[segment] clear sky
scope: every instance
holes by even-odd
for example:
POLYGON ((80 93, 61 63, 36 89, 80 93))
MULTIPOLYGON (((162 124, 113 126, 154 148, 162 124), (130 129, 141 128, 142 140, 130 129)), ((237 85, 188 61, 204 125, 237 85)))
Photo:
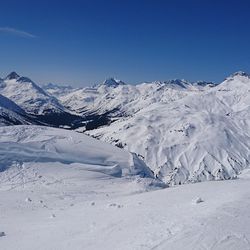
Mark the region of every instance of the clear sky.
POLYGON ((109 77, 115 77, 129 83, 136 83, 144 81, 163 80, 174 78, 184 78, 188 80, 203 80, 219 82, 224 79, 227 75, 239 70, 250 72, 250 1, 210 0, 112 0, 70 0, 66 1, 62 0, 10 0, 1 2, 0 27, 0 77, 14 70, 23 75, 28 76, 38 83, 44 83, 51 82, 72 84, 76 86, 85 86, 100 82, 109 77))

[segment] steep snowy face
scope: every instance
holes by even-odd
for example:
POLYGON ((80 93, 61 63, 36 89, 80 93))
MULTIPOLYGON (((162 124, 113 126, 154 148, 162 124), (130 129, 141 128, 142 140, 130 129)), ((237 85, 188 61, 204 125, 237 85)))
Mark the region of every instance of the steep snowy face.
POLYGON ((27 77, 20 77, 16 72, 12 72, 1 82, 0 87, 0 94, 4 95, 16 103, 21 107, 28 113, 35 114, 39 114, 39 115, 50 112, 63 112, 64 108, 58 101, 57 99, 53 97, 48 94, 42 89, 27 77))
POLYGON ((24 116, 25 112, 22 108, 12 101, 6 97, 5 97, 1 95, 0 96, 0 107, 3 108, 8 109, 12 111, 17 113, 22 114, 23 114, 24 116))
POLYGON ((136 155, 103 142, 101 142, 85 135, 70 131, 46 127, 34 126, 12 126, 10 127, 0 127, 0 153, 1 171, 17 163, 23 164, 32 162, 41 163, 53 163, 57 162, 65 165, 77 164, 82 167, 83 170, 97 172, 116 177, 135 176, 153 178, 153 175, 149 168, 136 155))
POLYGON ((1 95, 0 96, 0 126, 9 125, 26 124, 30 124, 31 121, 30 120, 27 116, 24 110, 22 109, 17 105, 9 99, 1 95))
POLYGON ((126 118, 120 119, 109 126, 90 131, 88 133, 100 139, 125 148, 140 155, 156 174, 167 183, 176 184, 208 180, 217 180, 234 178, 243 169, 249 167, 250 157, 250 80, 248 76, 241 74, 234 74, 219 85, 202 91, 183 91, 178 93, 184 93, 179 98, 176 96, 169 101, 160 102, 156 102, 146 106, 132 116, 126 118))
POLYGON ((216 95, 220 100, 220 101, 224 103, 229 107, 235 112, 240 111, 244 111, 242 112, 249 110, 250 100, 250 77, 247 73, 240 71, 235 73, 227 78, 224 81, 211 91, 216 94, 216 95))

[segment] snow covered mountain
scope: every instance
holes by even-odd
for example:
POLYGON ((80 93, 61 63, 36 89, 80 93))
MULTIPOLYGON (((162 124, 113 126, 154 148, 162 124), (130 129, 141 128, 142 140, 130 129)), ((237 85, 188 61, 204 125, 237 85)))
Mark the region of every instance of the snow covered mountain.
MULTIPOLYGON (((136 109, 134 113, 127 117, 121 118, 107 126, 92 131, 88 131, 92 136, 125 148, 140 155, 151 169, 154 170, 155 174, 167 183, 172 184, 180 184, 188 182, 192 182, 208 180, 228 179, 233 178, 243 169, 249 167, 250 156, 250 77, 245 73, 241 72, 237 72, 218 85, 211 88, 207 88, 203 91, 184 88, 178 89, 169 89, 160 96, 158 100, 155 97, 154 102, 150 102, 146 99, 141 99, 141 109, 136 109)), ((159 91, 166 88, 159 83, 159 91)))
POLYGON ((49 94, 27 77, 23 77, 19 76, 16 72, 12 72, 0 82, 0 94, 8 98, 14 102, 18 105, 29 115, 33 116, 34 122, 38 121, 46 125, 59 126, 77 127, 77 124, 81 124, 81 121, 85 119, 72 113, 59 102, 57 98, 49 94))
MULTIPOLYGON (((184 80, 172 80, 161 82, 144 83, 136 85, 125 84, 124 82, 112 78, 104 81, 103 83, 93 87, 81 88, 65 92, 57 96, 58 98, 65 106, 79 114, 84 114, 90 112, 97 114, 107 114, 112 117, 132 115, 148 105, 159 102, 173 101, 177 98, 181 98, 187 95, 191 91, 200 91, 216 86, 213 83, 199 82, 192 83, 184 80)), ((54 93, 50 89, 49 93, 54 93)))
POLYGON ((26 107, 26 111, 37 110, 42 113, 37 120, 46 124, 65 125, 66 120, 72 129, 80 127, 79 131, 92 130, 87 133, 97 138, 127 149, 139 155, 161 180, 169 184, 180 184, 190 182, 233 178, 239 174, 241 170, 249 166, 249 136, 249 127, 250 79, 249 75, 243 72, 236 72, 220 84, 207 83, 202 81, 192 83, 185 80, 172 80, 161 82, 144 83, 136 85, 126 84, 122 81, 111 78, 96 86, 77 89, 49 84, 43 87, 47 90, 45 91, 26 78, 20 77, 16 73, 12 73, 1 82, 1 92, 13 99, 22 107, 26 107), (78 120, 78 126, 72 125, 72 119, 78 120), (48 114, 47 110, 54 110, 48 114), (52 97, 53 93, 58 98, 52 97), (26 97, 31 95, 31 99, 26 97), (45 117, 42 121, 40 117, 45 117))
POLYGON ((31 124, 33 122, 32 121, 31 117, 28 116, 23 109, 22 109, 16 104, 9 99, 1 95, 0 96, 0 126, 7 125, 27 124, 31 124))
MULTIPOLYGON (((141 249, 250 249, 250 218, 249 214, 250 198, 249 192, 250 184, 250 76, 243 72, 237 72, 218 85, 203 82, 191 83, 184 80, 174 80, 163 82, 144 83, 135 86, 118 82, 105 82, 95 87, 80 89, 63 88, 52 85, 48 86, 48 92, 53 91, 61 101, 68 101, 72 111, 84 115, 94 123, 107 116, 111 117, 112 122, 108 125, 104 122, 102 127, 84 132, 104 141, 99 141, 83 134, 62 129, 31 125, 15 126, 1 126, 28 123, 31 117, 33 122, 40 122, 39 115, 27 114, 24 109, 6 97, 0 95, 0 198, 1 224, 0 233, 1 249, 25 250, 42 249, 52 250, 57 249, 141 249), (223 182, 205 182, 166 188, 168 185, 224 179, 234 179, 223 182)), ((16 74, 12 74, 1 82, 1 86, 17 79, 16 74)), ((52 121, 56 120, 58 125, 63 124, 58 117, 51 116, 52 121)), ((80 123, 85 128, 88 124, 80 123)), ((47 117, 47 111, 42 116, 47 117)))
POLYGON ((57 99, 53 97, 48 94, 41 88, 28 78, 19 76, 16 72, 12 72, 1 82, 0 89, 0 93, 13 101, 23 108, 27 113, 40 115, 45 114, 49 112, 62 113, 66 109, 59 103, 57 99))

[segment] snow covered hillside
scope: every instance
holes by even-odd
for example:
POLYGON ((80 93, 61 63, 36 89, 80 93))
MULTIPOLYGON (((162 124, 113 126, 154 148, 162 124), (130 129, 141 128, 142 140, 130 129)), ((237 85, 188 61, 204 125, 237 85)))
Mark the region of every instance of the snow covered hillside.
POLYGON ((189 92, 202 90, 216 86, 212 83, 200 82, 193 83, 183 80, 173 80, 162 82, 144 83, 136 85, 125 84, 124 82, 111 78, 98 85, 93 87, 80 88, 67 91, 62 91, 59 86, 56 92, 55 88, 46 89, 51 93, 58 93, 57 98, 67 107, 71 110, 75 111, 80 114, 85 114, 86 112, 90 112, 99 114, 103 114, 107 113, 113 117, 131 115, 148 105, 159 102, 169 102, 186 96, 189 92))
POLYGON ((17 105, 9 99, 1 95, 0 96, 0 126, 10 125, 25 124, 30 124, 31 122, 31 120, 27 115, 23 109, 22 109, 17 105))
POLYGON ((116 249, 122 250, 171 249, 216 249, 246 250, 250 248, 250 218, 249 214, 250 198, 249 194, 250 182, 250 173, 246 170, 238 179, 225 182, 208 182, 163 189, 164 185, 159 181, 154 179, 151 172, 145 164, 134 155, 111 145, 72 131, 31 125, 29 126, 8 126, 0 128, 0 245, 2 250, 31 250, 36 249, 45 250, 116 249))
MULTIPOLYGON (((27 78, 21 77, 14 72, 2 80, 0 91, 28 112, 41 113, 35 117, 33 123, 37 121, 43 124, 76 129, 80 132, 85 132, 97 138, 136 153, 154 172, 160 179, 169 184, 179 184, 199 181, 228 179, 235 178, 241 171, 249 166, 250 156, 249 151, 250 121, 250 76, 243 72, 238 72, 232 75, 220 84, 215 84, 201 81, 192 83, 185 80, 172 80, 160 82, 144 83, 136 85, 126 84, 122 81, 111 78, 96 86, 76 89, 68 86, 58 86, 54 84, 46 84, 43 90, 27 78)), ((2 124, 27 124, 25 122, 7 123, 2 121, 2 124)))
MULTIPOLYGON (((82 125, 82 121, 90 120, 88 117, 82 117, 71 113, 68 109, 63 106, 57 98, 48 93, 28 78, 19 76, 16 72, 12 72, 5 78, 0 81, 0 94, 8 98, 14 102, 24 110, 27 114, 32 116, 34 118, 31 118, 33 125, 38 123, 46 125, 59 127, 62 126, 66 126, 69 128, 73 127, 74 128, 79 126, 79 124, 82 125)), ((25 122, 20 124, 26 124, 25 122)))
POLYGON ((35 114, 42 114, 48 112, 63 112, 64 108, 57 100, 57 99, 49 95, 42 89, 31 80, 29 78, 20 76, 16 73, 12 71, 0 84, 0 93, 10 99, 16 103, 21 107, 28 113, 35 114))
POLYGON ((151 104, 144 101, 144 107, 133 115, 122 118, 108 126, 91 131, 87 133, 100 139, 125 148, 140 155, 151 169, 154 170, 155 174, 167 183, 176 184, 208 180, 217 180, 234 178, 243 169, 249 167, 250 157, 250 77, 241 71, 227 78, 223 83, 203 91, 181 90, 168 90, 167 93, 172 93, 172 97, 164 99, 164 95, 161 96, 161 100, 151 104))
MULTIPOLYGON (((34 93, 26 90, 19 81, 20 77, 13 73, 0 83, 1 91, 14 94, 10 99, 0 95, 0 250, 56 250, 96 250, 100 249, 145 250, 185 249, 190 250, 210 249, 219 250, 250 250, 250 244, 250 197, 249 193, 250 183, 250 76, 243 72, 237 72, 218 85, 202 82, 192 83, 182 80, 177 80, 129 85, 114 79, 110 79, 95 87, 80 89, 47 85, 45 94, 50 99, 53 92, 63 105, 63 109, 83 115, 95 123, 107 115, 111 117, 112 123, 108 124, 104 122, 102 127, 85 132, 99 140, 78 132, 55 128, 31 125, 3 126, 17 124, 28 124, 40 121, 38 116, 28 114, 23 107, 33 103, 29 99, 15 103, 9 99, 25 100, 26 93, 34 93), (225 180, 229 181, 213 181, 165 188, 170 185, 211 180, 225 180), (23 91, 18 92, 12 85, 18 87, 23 91)), ((52 121, 56 120, 58 126, 65 124, 66 116, 59 118, 51 115, 52 121)), ((88 125, 79 120, 84 130, 88 125)), ((47 110, 36 105, 39 109, 42 113, 47 110)))

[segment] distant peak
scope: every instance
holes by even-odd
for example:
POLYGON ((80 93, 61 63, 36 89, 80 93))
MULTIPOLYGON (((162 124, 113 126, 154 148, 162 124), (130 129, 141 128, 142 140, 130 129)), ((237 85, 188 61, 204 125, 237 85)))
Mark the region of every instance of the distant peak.
POLYGON ((50 83, 43 84, 42 87, 45 89, 73 89, 73 87, 69 85, 65 85, 53 83, 50 82, 50 83))
POLYGON ((109 78, 105 80, 101 85, 103 85, 111 87, 115 87, 119 85, 125 85, 125 83, 120 80, 118 80, 113 78, 109 78))
POLYGON ((49 83, 44 84, 42 87, 45 88, 58 88, 59 86, 57 84, 49 82, 49 83))
POLYGON ((238 71, 236 72, 229 77, 241 76, 250 78, 250 75, 245 72, 241 71, 238 71))
POLYGON ((4 79, 9 80, 11 80, 20 78, 20 77, 16 72, 12 72, 4 79))
POLYGON ((168 84, 178 86, 182 88, 186 88, 188 84, 189 85, 190 83, 189 82, 183 79, 170 79, 172 80, 164 81, 164 84, 168 84))
POLYGON ((213 82, 209 82, 200 80, 192 83, 194 86, 206 86, 213 87, 217 85, 217 84, 213 82))

